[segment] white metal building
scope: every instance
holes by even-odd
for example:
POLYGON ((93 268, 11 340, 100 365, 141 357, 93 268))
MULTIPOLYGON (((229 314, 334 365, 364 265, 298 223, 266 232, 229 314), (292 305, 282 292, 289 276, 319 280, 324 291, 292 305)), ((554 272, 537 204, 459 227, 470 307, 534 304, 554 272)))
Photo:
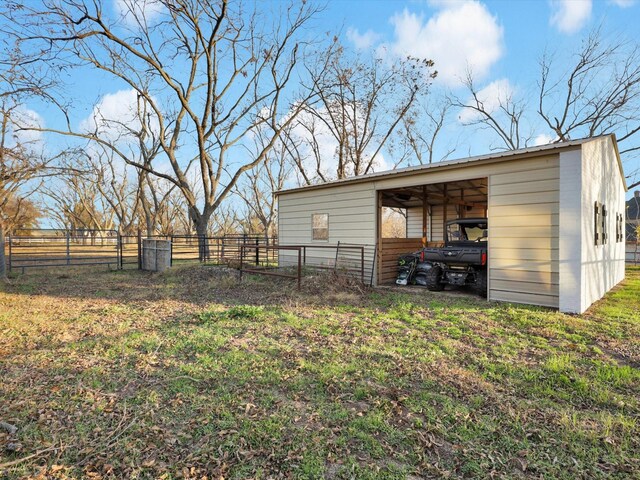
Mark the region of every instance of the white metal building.
POLYGON ((445 221, 461 217, 487 216, 489 224, 489 254, 488 299, 557 307, 564 312, 582 312, 624 278, 625 261, 624 220, 626 187, 615 136, 606 136, 579 140, 389 171, 278 192, 280 245, 316 245, 344 243, 370 245, 372 253, 368 260, 376 284, 391 283, 395 277, 397 256, 414 251, 425 245, 436 245, 443 242, 445 221), (407 222, 407 238, 382 238, 382 207, 406 208, 407 222))

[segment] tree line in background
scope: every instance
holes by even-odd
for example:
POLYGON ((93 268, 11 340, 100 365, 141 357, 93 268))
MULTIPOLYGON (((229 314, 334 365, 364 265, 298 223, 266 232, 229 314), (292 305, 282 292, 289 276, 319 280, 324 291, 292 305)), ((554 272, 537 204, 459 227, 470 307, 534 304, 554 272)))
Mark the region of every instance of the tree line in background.
POLYGON ((540 75, 534 92, 503 91, 488 99, 469 71, 461 95, 434 88, 437 66, 430 60, 349 50, 334 34, 310 34, 322 8, 314 2, 277 3, 275 12, 264 11, 265 5, 223 0, 158 0, 150 2, 123 0, 119 17, 104 11, 104 2, 62 0, 38 3, 6 2, 2 12, 2 55, 0 65, 0 243, 7 232, 36 225, 45 216, 61 227, 75 229, 113 229, 128 235, 141 228, 146 234, 221 234, 241 231, 269 235, 276 233, 277 213, 273 192, 294 184, 305 185, 369 173, 376 170, 444 160, 464 145, 441 138, 447 125, 457 121, 472 130, 483 129, 497 151, 529 147, 534 139, 533 123, 540 122, 559 141, 616 132, 622 157, 628 159, 629 184, 638 185, 637 155, 640 149, 640 51, 635 43, 605 40, 600 31, 592 32, 567 64, 546 53, 540 60, 540 75), (87 123, 74 124, 74 92, 66 85, 69 70, 89 69, 130 91, 128 111, 114 119, 98 102, 87 123), (24 106, 35 100, 58 112, 60 123, 44 126, 24 106), (44 136, 63 146, 54 152, 44 136))

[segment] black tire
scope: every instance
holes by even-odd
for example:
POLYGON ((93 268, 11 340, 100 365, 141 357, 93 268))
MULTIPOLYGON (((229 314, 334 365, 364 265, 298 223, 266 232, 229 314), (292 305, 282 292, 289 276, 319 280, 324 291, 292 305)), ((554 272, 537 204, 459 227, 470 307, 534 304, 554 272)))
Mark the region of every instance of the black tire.
POLYGON ((477 272, 476 273, 476 282, 474 286, 474 289, 477 294, 485 299, 487 296, 487 270, 482 270, 477 272))
POLYGON ((433 266, 432 268, 425 272, 426 278, 426 286, 429 291, 441 291, 444 289, 444 285, 441 281, 442 277, 442 271, 441 267, 437 266, 433 266))

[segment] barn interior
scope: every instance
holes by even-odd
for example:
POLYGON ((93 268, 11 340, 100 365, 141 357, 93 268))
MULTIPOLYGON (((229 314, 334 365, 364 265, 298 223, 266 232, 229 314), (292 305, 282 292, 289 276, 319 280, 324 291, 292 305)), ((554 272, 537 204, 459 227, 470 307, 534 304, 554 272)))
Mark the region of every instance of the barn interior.
POLYGON ((445 240, 445 226, 448 221, 463 218, 487 217, 488 195, 488 178, 481 178, 440 183, 400 187, 378 191, 378 285, 390 284, 395 281, 397 273, 397 260, 400 255, 416 251, 426 246, 442 246, 445 240), (388 209, 393 209, 398 215, 403 216, 406 222, 404 237, 391 236, 383 230, 383 218, 388 209))

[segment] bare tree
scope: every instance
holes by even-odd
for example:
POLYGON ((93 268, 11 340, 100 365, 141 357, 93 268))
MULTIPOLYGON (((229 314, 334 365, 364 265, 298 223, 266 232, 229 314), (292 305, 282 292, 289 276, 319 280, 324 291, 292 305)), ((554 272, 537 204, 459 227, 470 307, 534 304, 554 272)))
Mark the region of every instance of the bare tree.
POLYGON ((436 158, 436 146, 454 106, 449 96, 444 96, 435 104, 422 100, 418 102, 411 115, 403 117, 403 128, 401 138, 405 144, 405 149, 416 159, 419 164, 429 164, 447 159, 456 150, 456 146, 449 142, 448 148, 436 158))
MULTIPOLYGON (((634 43, 623 41, 606 42, 599 30, 595 30, 585 39, 579 52, 573 56, 573 61, 569 69, 558 71, 552 55, 545 54, 540 61, 541 69, 537 112, 559 141, 580 137, 591 137, 606 133, 616 133, 621 155, 627 165, 636 158, 640 149, 640 74, 640 47, 634 43)), ((637 166, 628 172, 628 180, 637 180, 640 170, 637 166)), ((635 181, 629 188, 640 185, 640 181, 635 181)))
POLYGON ((406 209, 384 207, 382 217, 382 238, 406 238, 407 230, 407 213, 406 209))
POLYGON ((519 97, 510 90, 488 92, 477 88, 470 73, 464 82, 469 97, 463 100, 455 99, 453 104, 462 109, 461 119, 465 125, 473 126, 493 132, 501 144, 495 148, 511 150, 528 146, 533 137, 532 127, 539 121, 553 132, 555 142, 615 133, 619 144, 621 157, 627 168, 627 179, 630 188, 639 185, 640 167, 636 164, 640 153, 640 56, 640 47, 635 43, 624 41, 606 41, 599 30, 595 30, 586 37, 580 49, 569 61, 563 58, 563 65, 570 65, 560 67, 553 55, 545 53, 540 62, 541 71, 536 93, 532 92, 531 98, 537 97, 536 113, 532 111, 524 95, 519 97))
POLYGON ((45 209, 51 218, 57 222, 60 228, 69 230, 79 236, 84 232, 94 230, 110 230, 116 228, 117 224, 115 211, 111 209, 110 203, 100 192, 96 187, 97 183, 96 177, 92 176, 95 172, 70 171, 59 175, 56 181, 40 188, 41 192, 46 198, 45 205, 47 205, 45 209))
POLYGON ((185 202, 175 185, 142 172, 141 182, 138 193, 145 223, 147 235, 171 235, 178 232, 186 234, 191 232, 190 223, 185 202))
POLYGON ((30 200, 21 196, 15 196, 10 198, 0 210, 1 221, 4 227, 5 233, 12 235, 21 230, 37 228, 38 224, 38 220, 42 217, 42 213, 36 204, 30 200))
POLYGON ((290 86, 301 52, 298 33, 318 9, 305 2, 291 4, 272 17, 277 19, 275 25, 241 2, 196 0, 157 0, 152 16, 135 1, 126 1, 125 18, 111 18, 103 12, 102 3, 77 0, 46 2, 46 9, 39 11, 24 7, 15 12, 26 16, 16 20, 23 30, 23 35, 33 41, 41 40, 40 48, 47 51, 52 46, 112 76, 132 88, 146 104, 157 125, 160 148, 171 167, 171 173, 159 169, 155 162, 148 164, 134 161, 107 139, 95 134, 78 134, 69 127, 57 133, 80 136, 111 148, 130 164, 176 185, 188 206, 190 218, 198 234, 204 235, 214 212, 233 189, 241 175, 263 162, 283 129, 294 120, 310 97, 303 95, 294 96, 290 86), (263 125, 270 125, 272 132, 271 140, 255 158, 240 160, 234 153, 247 135, 263 125), (193 149, 198 169, 198 186, 201 192, 197 196, 186 172, 184 152, 193 149))
POLYGON ((226 204, 218 209, 213 216, 209 232, 213 236, 223 236, 231 234, 237 234, 242 232, 241 225, 242 223, 238 216, 236 209, 232 205, 226 204))
POLYGON ((473 73, 469 71, 463 83, 468 97, 463 100, 456 97, 452 98, 453 106, 460 108, 462 112, 460 119, 463 125, 491 131, 501 143, 493 148, 497 150, 515 150, 526 146, 532 140, 532 134, 524 132, 523 120, 528 108, 526 101, 517 98, 506 84, 502 90, 498 87, 495 91, 487 92, 478 88, 474 81, 473 73))
MULTIPOLYGON (((284 142, 279 141, 270 152, 265 162, 252 171, 247 173, 244 178, 236 187, 235 193, 242 201, 247 213, 245 221, 251 224, 251 218, 255 219, 259 225, 258 231, 267 238, 275 234, 275 223, 277 219, 277 203, 274 193, 284 188, 286 182, 293 170, 293 166, 289 160, 289 152, 284 142)), ((268 141, 269 133, 260 131, 255 139, 255 150, 261 150, 263 141, 268 141)), ((251 228, 251 232, 257 229, 251 228)))
POLYGON ((298 118, 296 127, 288 139, 294 136, 293 143, 290 147, 305 183, 366 174, 373 171, 383 149, 417 100, 427 93, 430 82, 436 75, 432 61, 409 58, 395 60, 391 64, 378 58, 366 58, 350 55, 338 44, 335 51, 324 55, 316 54, 316 63, 309 68, 309 76, 321 101, 298 118), (335 148, 329 159, 326 150, 327 143, 335 148), (326 170, 327 164, 335 164, 335 173, 326 170), (300 158, 306 158, 311 160, 303 163, 300 158))
POLYGON ((48 174, 48 169, 54 161, 55 157, 45 157, 39 151, 38 138, 27 137, 19 132, 22 128, 33 126, 34 120, 24 108, 24 103, 29 97, 45 95, 51 85, 50 80, 45 80, 39 76, 31 77, 22 68, 23 63, 30 60, 20 55, 8 39, 4 39, 0 44, 0 213, 0 280, 6 280, 5 234, 10 218, 7 214, 12 203, 21 202, 25 195, 23 190, 35 179, 48 174))
MULTIPOLYGON (((80 159, 76 161, 81 172, 70 176, 67 181, 73 197, 84 206, 84 211, 92 213, 92 228, 102 229, 113 228, 117 229, 119 233, 131 235, 139 221, 139 216, 141 208, 141 197, 143 192, 145 172, 137 170, 133 171, 114 154, 112 150, 99 146, 97 148, 85 150, 78 155, 80 159), (98 206, 97 210, 94 205, 98 206)), ((49 194, 54 199, 60 196, 58 192, 54 191, 49 194)))

